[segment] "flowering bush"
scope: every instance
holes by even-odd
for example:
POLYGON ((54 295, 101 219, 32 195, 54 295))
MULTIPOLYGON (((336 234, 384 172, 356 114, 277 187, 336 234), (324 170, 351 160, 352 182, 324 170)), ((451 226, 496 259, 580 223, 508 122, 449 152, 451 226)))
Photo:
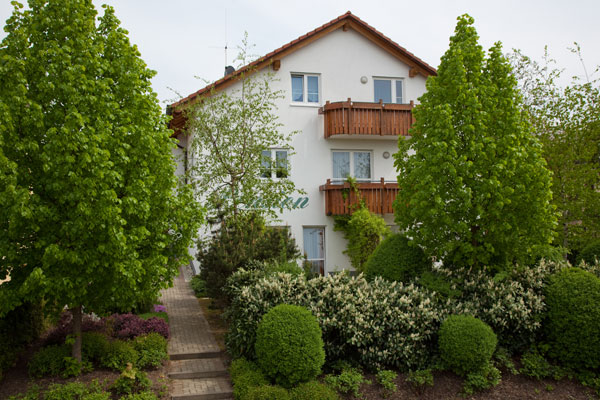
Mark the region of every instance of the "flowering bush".
POLYGON ((107 318, 106 323, 112 327, 112 336, 121 339, 130 339, 135 337, 153 332, 158 333, 168 340, 169 336, 169 328, 167 323, 161 318, 153 317, 145 320, 134 314, 113 314, 112 316, 107 318))
POLYGON ((156 304, 153 307, 153 312, 166 312, 166 307, 164 305, 156 304))
MULTIPOLYGON (((48 333, 45 339, 45 344, 47 345, 64 343, 67 335, 72 334, 73 325, 72 321, 73 317, 71 311, 63 311, 55 328, 48 333)), ((105 329, 104 321, 99 318, 84 314, 82 318, 82 324, 81 326, 82 332, 103 332, 105 329)))

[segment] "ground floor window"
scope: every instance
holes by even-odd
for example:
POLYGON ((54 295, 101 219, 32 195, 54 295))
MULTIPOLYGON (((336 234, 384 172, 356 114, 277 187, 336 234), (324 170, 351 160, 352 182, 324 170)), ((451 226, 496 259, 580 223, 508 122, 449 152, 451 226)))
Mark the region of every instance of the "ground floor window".
POLYGON ((308 263, 310 263, 312 272, 320 275, 324 275, 325 265, 324 239, 325 233, 325 227, 303 227, 304 254, 308 263))

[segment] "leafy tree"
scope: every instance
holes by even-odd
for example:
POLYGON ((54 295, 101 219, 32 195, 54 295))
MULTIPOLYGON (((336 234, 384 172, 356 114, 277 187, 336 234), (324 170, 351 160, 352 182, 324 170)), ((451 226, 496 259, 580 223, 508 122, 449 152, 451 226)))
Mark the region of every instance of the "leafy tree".
POLYGON ((24 301, 43 297, 51 304, 66 305, 73 311, 75 338, 72 356, 81 361, 81 311, 102 313, 114 307, 129 307, 138 300, 158 295, 159 290, 170 284, 179 267, 188 257, 187 249, 199 225, 201 213, 189 189, 177 186, 171 150, 174 145, 150 81, 154 73, 145 66, 136 47, 131 45, 112 8, 105 6, 104 15, 96 20, 97 13, 91 0, 29 0, 29 10, 14 1, 14 10, 5 27, 7 34, 0 47, 0 255, 0 279, 10 276, 11 281, 0 285, 0 316, 24 301))
MULTIPOLYGON (((575 77, 565 88, 558 83, 562 74, 546 51, 544 59, 541 63, 532 60, 516 50, 511 57, 524 99, 524 105, 529 114, 531 123, 535 134, 543 145, 543 152, 549 168, 553 173, 553 201, 559 213, 556 239, 556 243, 566 249, 581 250, 588 243, 600 238, 600 194, 598 190, 600 183, 600 90, 599 80, 584 81, 575 77)), ((575 46, 574 52, 580 54, 579 46, 575 46)))
MULTIPOLYGON (((283 93, 272 88, 273 76, 271 72, 242 67, 241 72, 235 78, 235 86, 232 90, 212 91, 194 104, 186 106, 187 128, 191 135, 193 160, 190 170, 198 194, 206 200, 206 206, 210 213, 237 214, 240 209, 252 207, 257 198, 261 199, 262 208, 256 211, 274 215, 274 209, 286 207, 285 199, 296 190, 294 183, 286 176, 289 166, 287 161, 293 153, 291 139, 296 132, 285 133, 274 111, 276 107, 275 102, 283 97, 283 93), (287 160, 266 158, 262 152, 276 146, 288 150, 287 160), (266 179, 260 176, 272 168, 276 168, 278 179, 266 179)), ((237 59, 239 66, 244 66, 249 63, 248 45, 246 36, 237 59)))
POLYGON ((428 78, 427 89, 415 111, 416 120, 409 140, 400 140, 395 162, 398 173, 399 193, 395 206, 396 220, 400 228, 429 254, 449 264, 480 267, 488 265, 501 266, 527 259, 538 245, 548 245, 556 221, 551 201, 551 178, 542 156, 540 143, 531 133, 526 119, 519 109, 520 98, 510 65, 501 52, 501 45, 497 43, 485 54, 478 42, 478 37, 470 15, 459 16, 457 27, 439 67, 437 76, 428 78))

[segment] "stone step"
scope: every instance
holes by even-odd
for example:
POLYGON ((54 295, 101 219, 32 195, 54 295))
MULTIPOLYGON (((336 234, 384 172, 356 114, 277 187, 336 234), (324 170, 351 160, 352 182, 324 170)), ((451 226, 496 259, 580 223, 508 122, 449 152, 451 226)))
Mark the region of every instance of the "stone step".
POLYGON ((233 399, 233 390, 228 378, 205 378, 203 379, 176 379, 172 380, 172 388, 171 399, 176 400, 202 400, 233 399))
POLYGON ((172 379, 183 379, 206 378, 228 376, 228 372, 223 362, 220 358, 199 358, 197 359, 187 359, 171 361, 168 376, 172 379))
POLYGON ((218 358, 224 355, 224 351, 210 351, 206 352, 195 352, 175 353, 169 352, 169 356, 170 360, 182 360, 199 359, 203 359, 218 358))

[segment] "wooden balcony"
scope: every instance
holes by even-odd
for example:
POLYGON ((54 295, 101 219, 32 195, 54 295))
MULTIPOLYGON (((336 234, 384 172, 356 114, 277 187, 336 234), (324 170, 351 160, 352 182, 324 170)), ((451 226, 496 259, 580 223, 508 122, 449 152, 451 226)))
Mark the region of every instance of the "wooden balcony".
POLYGON ((330 103, 328 100, 325 105, 319 109, 319 113, 324 115, 324 137, 328 138, 335 135, 362 135, 395 137, 408 135, 408 130, 414 122, 412 111, 414 105, 412 100, 410 104, 384 104, 380 101, 379 103, 354 102, 349 98, 344 102, 338 102, 330 103))
POLYGON ((325 193, 325 212, 327 216, 338 215, 351 214, 355 206, 359 204, 360 198, 364 201, 367 207, 372 213, 383 214, 393 213, 392 205, 398 193, 398 186, 396 182, 385 182, 383 177, 379 182, 356 182, 357 193, 353 190, 349 182, 332 182, 329 178, 326 184, 319 187, 320 191, 325 193))

